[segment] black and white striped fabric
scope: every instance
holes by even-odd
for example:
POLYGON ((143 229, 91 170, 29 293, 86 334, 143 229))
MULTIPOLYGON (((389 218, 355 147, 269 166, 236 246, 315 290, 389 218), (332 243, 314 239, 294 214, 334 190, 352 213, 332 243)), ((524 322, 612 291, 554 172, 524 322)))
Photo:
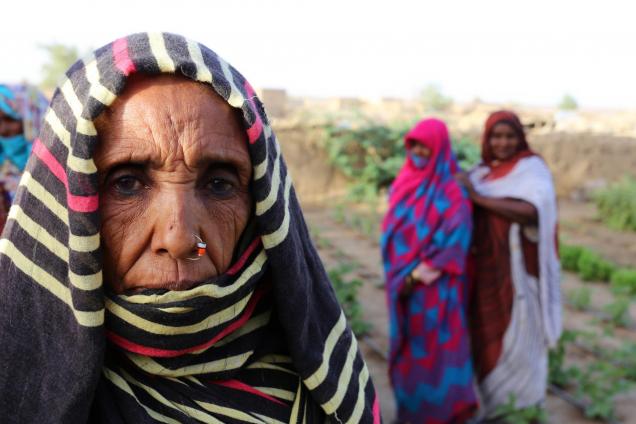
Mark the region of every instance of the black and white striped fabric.
POLYGON ((258 97, 243 76, 209 49, 175 34, 140 33, 119 39, 72 66, 56 91, 20 186, 0 242, 0 409, 3 422, 109 422, 299 423, 304 422, 379 423, 378 401, 366 367, 310 238, 279 147, 258 97), (123 92, 129 75, 173 73, 208 85, 230 105, 242 112, 253 169, 252 195, 256 202, 251 223, 244 234, 231 269, 213 281, 182 292, 156 290, 128 296, 113 294, 103 288, 97 174, 93 154, 99 139, 93 120, 123 92))

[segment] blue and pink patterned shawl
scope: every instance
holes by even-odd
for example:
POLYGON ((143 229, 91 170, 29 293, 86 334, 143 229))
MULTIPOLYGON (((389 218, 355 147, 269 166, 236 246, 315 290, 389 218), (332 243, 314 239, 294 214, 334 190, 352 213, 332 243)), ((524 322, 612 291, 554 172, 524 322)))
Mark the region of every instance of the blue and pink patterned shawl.
POLYGON ((427 119, 420 122, 405 135, 405 145, 413 141, 423 144, 432 151, 426 166, 418 167, 409 155, 389 191, 389 209, 383 221, 381 244, 386 280, 391 326, 391 356, 395 355, 396 349, 401 343, 401 336, 397 326, 398 321, 397 300, 403 288, 405 279, 419 263, 423 262, 442 273, 455 274, 463 273, 472 230, 471 207, 462 188, 456 183, 453 174, 460 170, 451 148, 448 131, 444 123, 436 119, 427 119))

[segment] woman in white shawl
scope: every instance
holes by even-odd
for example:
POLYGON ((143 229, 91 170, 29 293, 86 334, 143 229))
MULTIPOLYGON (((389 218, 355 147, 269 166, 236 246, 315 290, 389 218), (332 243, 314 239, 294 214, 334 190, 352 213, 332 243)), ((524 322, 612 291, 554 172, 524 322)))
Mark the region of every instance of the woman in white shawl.
POLYGON ((467 174, 460 174, 457 178, 468 191, 475 208, 473 239, 469 267, 471 282, 469 301, 469 316, 472 346, 481 401, 480 416, 485 419, 496 418, 497 407, 513 399, 517 408, 541 404, 545 397, 547 382, 547 350, 557 342, 561 331, 560 269, 557 247, 557 212, 555 192, 551 174, 545 162, 529 148, 520 120, 513 112, 500 111, 492 114, 487 120, 482 140, 482 163, 467 174))

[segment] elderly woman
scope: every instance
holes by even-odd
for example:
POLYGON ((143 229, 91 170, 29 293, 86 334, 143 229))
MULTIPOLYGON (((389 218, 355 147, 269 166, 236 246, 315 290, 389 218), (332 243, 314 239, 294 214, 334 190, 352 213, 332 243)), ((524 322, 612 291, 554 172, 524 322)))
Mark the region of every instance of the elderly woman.
POLYGON ((507 403, 513 396, 518 408, 540 404, 544 400, 547 382, 547 350, 557 342, 561 331, 560 268, 556 246, 557 216, 556 199, 551 173, 542 159, 530 150, 519 118, 513 112, 499 111, 491 115, 486 122, 482 143, 482 163, 468 174, 459 177, 468 190, 475 207, 475 225, 471 258, 471 288, 469 317, 476 369, 482 402, 480 416, 493 419, 498 406, 507 403))
POLYGON ((379 422, 378 402, 368 372, 310 239, 277 142, 258 98, 243 76, 206 47, 172 34, 135 34, 106 46, 72 67, 56 93, 18 191, 0 247, 0 406, 5 422, 163 422, 256 423, 379 422))
POLYGON ((403 423, 461 423, 470 418, 476 409, 476 398, 473 388, 473 376, 466 316, 466 284, 465 263, 472 229, 471 206, 465 194, 453 177, 458 167, 451 149, 448 132, 445 123, 436 119, 425 119, 418 124, 404 136, 408 157, 390 189, 389 198, 389 209, 383 223, 382 250, 387 282, 386 286, 390 317, 390 348, 389 371, 398 407, 398 422, 403 423))
POLYGON ((20 176, 24 168, 31 149, 31 144, 37 135, 44 112, 48 106, 48 100, 34 87, 27 85, 10 85, 0 84, 0 233, 4 226, 9 206, 15 194, 20 176))

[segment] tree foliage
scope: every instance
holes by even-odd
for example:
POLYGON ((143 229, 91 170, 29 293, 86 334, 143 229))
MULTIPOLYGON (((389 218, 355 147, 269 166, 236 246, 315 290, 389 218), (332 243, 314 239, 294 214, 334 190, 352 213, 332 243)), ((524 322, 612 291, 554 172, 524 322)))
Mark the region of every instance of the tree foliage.
POLYGON ((452 105, 452 99, 444 95, 438 85, 431 84, 424 88, 420 94, 420 100, 427 110, 435 112, 443 111, 452 105))
POLYGON ((69 46, 58 43, 52 43, 40 46, 40 47, 48 53, 48 60, 42 67, 42 80, 40 84, 41 88, 45 90, 51 90, 55 88, 68 68, 79 59, 79 53, 77 48, 73 46, 69 46))
POLYGON ((578 109, 578 103, 575 98, 571 95, 569 94, 565 94, 559 104, 559 109, 566 111, 570 111, 578 109))

